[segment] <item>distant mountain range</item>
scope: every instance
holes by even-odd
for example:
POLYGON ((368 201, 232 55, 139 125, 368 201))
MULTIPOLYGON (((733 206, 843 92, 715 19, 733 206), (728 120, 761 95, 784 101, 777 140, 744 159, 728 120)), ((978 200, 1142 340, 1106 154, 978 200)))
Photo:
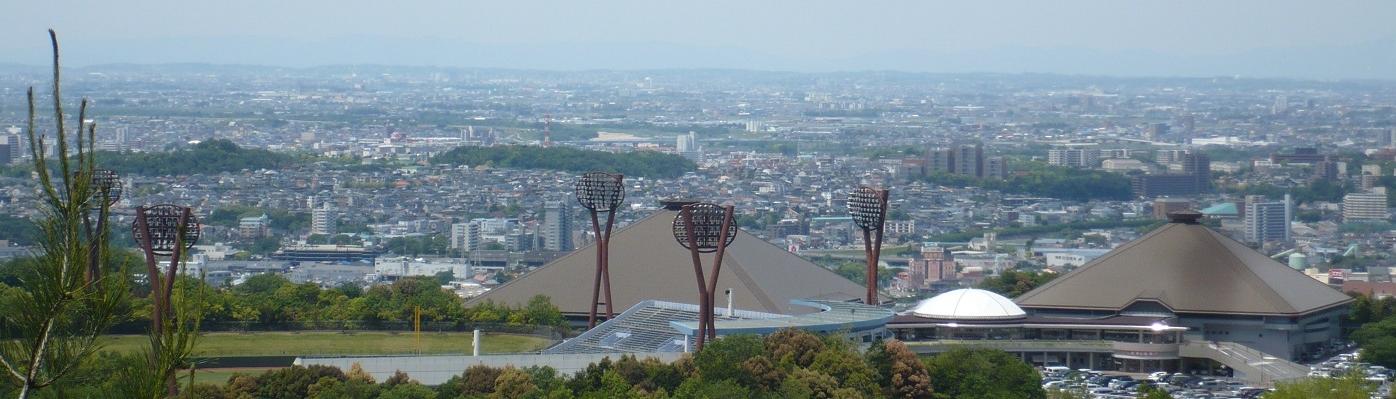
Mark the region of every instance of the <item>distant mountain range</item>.
MULTIPOLYGON (((887 51, 852 57, 784 57, 738 48, 693 46, 657 43, 514 45, 487 45, 432 39, 349 38, 325 41, 293 41, 258 38, 175 39, 109 42, 65 42, 64 61, 73 66, 120 63, 150 64, 183 63, 295 66, 362 64, 556 70, 734 69, 808 72, 865 71, 1031 73, 1120 76, 1232 76, 1257 78, 1346 79, 1396 80, 1396 37, 1373 42, 1341 46, 1252 50, 1233 54, 1179 56, 1142 50, 1108 51, 1073 48, 992 48, 949 53, 913 50, 887 51)), ((0 62, 36 65, 47 59, 46 46, 0 48, 0 62)))

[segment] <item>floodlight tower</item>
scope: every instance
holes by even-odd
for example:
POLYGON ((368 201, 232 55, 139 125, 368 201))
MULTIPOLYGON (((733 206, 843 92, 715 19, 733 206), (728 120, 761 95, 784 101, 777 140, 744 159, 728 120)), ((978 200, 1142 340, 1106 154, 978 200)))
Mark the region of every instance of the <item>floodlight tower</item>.
MULTIPOLYGON (((97 169, 92 171, 93 175, 89 183, 96 190, 100 200, 98 204, 98 216, 95 228, 89 214, 84 216, 83 222, 89 237, 106 236, 106 224, 110 211, 110 207, 115 205, 120 200, 122 193, 122 185, 119 174, 113 171, 104 169, 97 169)), ((92 246, 89 250, 89 262, 85 277, 86 281, 90 283, 101 277, 100 260, 102 256, 102 244, 92 246)))
POLYGON ((152 312, 152 322, 156 332, 162 331, 164 324, 163 317, 172 316, 173 310, 170 301, 181 258, 200 238, 200 225, 191 208, 176 205, 162 204, 151 206, 141 206, 136 209, 136 217, 132 227, 132 235, 138 245, 144 252, 155 311, 152 312), (160 256, 169 256, 167 271, 161 271, 159 265, 160 256))
POLYGON ((716 339, 716 330, 714 324, 715 291, 726 247, 733 242, 738 230, 733 220, 734 208, 730 206, 721 206, 709 203, 694 203, 683 206, 673 222, 672 231, 679 244, 690 251, 700 296, 699 305, 698 335, 696 343, 696 350, 701 350, 706 339, 716 339), (705 279, 700 253, 715 253, 711 275, 705 279))
POLYGON ((878 305, 877 285, 878 281, 877 270, 883 236, 888 200, 888 191, 884 189, 876 189, 865 186, 861 186, 850 194, 848 201, 849 212, 854 222, 863 232, 863 240, 865 245, 866 269, 866 294, 865 303, 871 305, 878 305))
POLYGON ((588 172, 578 180, 575 187, 576 199, 584 207, 588 209, 596 239, 597 260, 593 287, 592 304, 589 311, 588 328, 595 327, 597 318, 597 306, 601 304, 601 295, 604 291, 604 302, 606 310, 606 319, 610 320, 614 315, 609 274, 609 243, 617 209, 621 206, 625 197, 623 175, 600 172, 588 172), (603 212, 607 214, 604 230, 599 220, 598 214, 603 212))
MULTIPOLYGON (((145 255, 153 306, 151 314, 152 332, 155 336, 162 336, 174 317, 172 298, 174 283, 182 257, 186 251, 193 247, 200 237, 200 226, 190 207, 166 204, 150 206, 141 206, 136 209, 136 217, 132 227, 132 236, 145 255), (160 256, 169 256, 168 272, 162 272, 158 266, 160 256)), ((178 392, 172 375, 167 382, 167 389, 171 396, 178 392)), ((160 340, 153 340, 153 353, 161 353, 160 340)))

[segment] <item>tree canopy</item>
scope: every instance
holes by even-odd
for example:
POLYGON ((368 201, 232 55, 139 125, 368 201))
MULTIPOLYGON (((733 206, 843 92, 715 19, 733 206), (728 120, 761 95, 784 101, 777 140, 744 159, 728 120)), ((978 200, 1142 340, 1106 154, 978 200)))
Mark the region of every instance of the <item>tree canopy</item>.
POLYGON ((1057 273, 1027 271, 1017 270, 1005 270, 997 275, 984 279, 977 288, 994 292, 1009 298, 1014 298, 1040 286, 1057 277, 1057 273))
POLYGON ((1123 175, 1109 172, 1049 166, 1033 163, 1014 164, 1015 173, 1004 179, 983 179, 966 175, 942 173, 931 173, 924 178, 927 182, 952 187, 978 187, 1010 193, 1032 195, 1078 201, 1099 200, 1129 200, 1132 196, 1130 179, 1123 175))
POLYGON ((215 139, 198 143, 187 148, 168 152, 122 152, 100 151, 96 153, 97 162, 104 167, 125 174, 152 176, 200 174, 211 174, 244 170, 276 169, 293 164, 296 160, 292 156, 261 149, 250 149, 240 147, 231 141, 222 139, 215 139))
POLYGON ((926 361, 931 383, 936 393, 944 398, 969 399, 1006 399, 1013 398, 1046 399, 1046 391, 1040 386, 1041 378, 1037 371, 1017 357, 999 350, 959 348, 938 355, 926 361))
POLYGON ((587 150, 565 147, 547 147, 510 145, 489 147, 461 146, 432 158, 432 163, 470 166, 489 165, 500 167, 531 169, 544 169, 574 172, 603 171, 641 177, 677 177, 696 169, 696 164, 681 156, 653 151, 636 151, 621 153, 587 150))

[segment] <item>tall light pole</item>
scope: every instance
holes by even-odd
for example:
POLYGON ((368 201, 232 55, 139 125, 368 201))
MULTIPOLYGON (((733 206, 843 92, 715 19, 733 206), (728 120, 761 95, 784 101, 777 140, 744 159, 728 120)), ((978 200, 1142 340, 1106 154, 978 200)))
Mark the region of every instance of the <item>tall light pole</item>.
POLYGON ((696 350, 701 350, 706 339, 716 339, 716 331, 714 321, 715 292, 725 250, 734 240, 737 233, 737 228, 733 220, 734 208, 730 206, 721 206, 709 203, 695 203, 683 206, 673 222, 673 233, 679 244, 690 251, 699 293, 699 320, 696 350), (715 253, 711 275, 705 279, 700 253, 715 253))
POLYGON ((97 243, 89 249, 89 264, 85 276, 87 282, 91 283, 100 278, 101 271, 100 260, 103 255, 102 251, 105 246, 106 224, 111 206, 115 205, 120 200, 123 190, 119 174, 113 171, 104 169, 94 169, 89 183, 98 193, 98 197, 101 201, 98 205, 98 215, 95 228, 89 214, 85 215, 83 221, 89 237, 96 238, 103 235, 103 239, 96 239, 97 243))
MULTIPOLYGON (((136 217, 132 227, 133 238, 144 252, 151 291, 153 306, 151 315, 152 323, 152 335, 163 336, 167 322, 166 317, 173 319, 172 294, 181 259, 185 251, 193 247, 200 237, 200 226, 190 207, 166 204, 150 206, 141 206, 136 209, 136 217), (159 256, 169 256, 167 272, 160 271, 159 256)), ((170 395, 173 396, 177 390, 172 374, 167 384, 170 395)), ((160 353, 160 340, 153 340, 152 355, 160 353)))
POLYGON ((888 199, 888 190, 871 188, 866 186, 861 186, 850 194, 848 200, 848 206, 850 214, 854 222, 863 232, 863 240, 865 245, 866 271, 866 294, 865 303, 871 305, 878 305, 878 299, 877 289, 878 279, 877 270, 884 230, 888 199))
POLYGON ((614 315, 609 274, 609 243, 617 209, 621 206, 625 197, 623 175, 600 172, 587 172, 577 182, 575 188, 577 202, 588 209, 596 239, 596 269, 593 286, 592 304, 589 308, 588 327, 595 327, 597 319, 597 309, 603 291, 606 311, 606 319, 610 320, 614 315), (602 212, 606 213, 606 221, 603 228, 598 216, 602 212))

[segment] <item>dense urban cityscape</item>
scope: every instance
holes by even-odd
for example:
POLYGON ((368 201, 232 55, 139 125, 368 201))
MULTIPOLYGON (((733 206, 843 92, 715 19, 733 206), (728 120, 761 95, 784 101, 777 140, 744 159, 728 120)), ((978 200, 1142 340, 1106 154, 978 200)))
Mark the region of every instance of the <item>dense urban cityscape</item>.
MULTIPOLYGON (((1349 56, 1384 40, 1375 29, 1353 37, 1372 18, 1341 11, 1353 23, 1303 40, 1319 47, 1283 50, 1261 32, 1276 21, 1197 22, 1197 32, 1239 33, 1211 43, 1185 28, 1167 39, 1146 29, 1177 10, 1158 11, 1107 47, 1096 30, 1078 38, 1069 28, 1037 32, 1059 44, 1095 43, 1097 55, 1063 47, 1042 59, 1038 38, 996 36, 955 21, 966 41, 1018 55, 963 61, 953 68, 912 67, 900 44, 932 27, 898 27, 890 14, 789 38, 790 21, 770 17, 769 31, 736 40, 708 27, 674 37, 689 21, 664 29, 609 15, 590 28, 561 34, 549 10, 529 34, 574 39, 571 64, 535 69, 529 54, 558 44, 514 42, 517 14, 495 10, 497 20, 426 29, 421 43, 453 43, 449 33, 496 29, 499 36, 441 50, 519 56, 513 61, 428 62, 392 28, 399 13, 432 21, 435 8, 408 3, 383 15, 383 27, 354 27, 369 62, 309 63, 340 51, 324 19, 362 20, 364 9, 317 9, 304 30, 238 39, 243 11, 210 7, 209 37, 176 32, 98 41, 83 27, 75 51, 59 45, 62 29, 47 31, 51 65, 4 63, 29 49, 0 44, 0 396, 26 398, 676 398, 1385 399, 1396 392, 1396 80, 1375 78, 1390 60, 1349 56), (159 38, 187 39, 200 55, 220 39, 249 62, 125 62, 124 52, 161 61, 159 38), (1135 50, 1167 52, 1180 42, 1199 48, 1174 68, 1132 65, 1135 50), (1267 74, 1242 74, 1273 58, 1267 51, 1331 55, 1326 65, 1306 58, 1267 74), (658 38, 639 52, 604 38, 641 25, 658 38), (300 34, 326 41, 285 53, 283 66, 256 65, 300 34), (1105 53, 1121 64, 1062 69, 1054 57, 1087 63, 1105 53), (593 67, 596 45, 626 67, 593 67), (751 67, 728 67, 732 55, 750 58, 751 67), (99 60, 68 65, 59 53, 99 60), (624 60, 639 54, 669 54, 653 60, 624 60), (281 37, 258 51, 246 44, 281 37)), ((1143 10, 1071 4, 1083 14, 1062 19, 1112 25, 1143 10)), ((730 20, 736 33, 753 29, 738 22, 773 11, 757 3, 730 20)), ((846 22, 823 7, 800 6, 807 19, 846 22)), ((1025 5, 1001 24, 1038 26, 1025 5)), ((613 11, 649 17, 666 14, 638 5, 613 11)), ((285 17, 309 12, 292 7, 266 21, 287 28, 285 17)), ((672 5, 701 21, 709 8, 672 5)), ((1298 18, 1300 8, 1284 8, 1266 15, 1298 18)))

